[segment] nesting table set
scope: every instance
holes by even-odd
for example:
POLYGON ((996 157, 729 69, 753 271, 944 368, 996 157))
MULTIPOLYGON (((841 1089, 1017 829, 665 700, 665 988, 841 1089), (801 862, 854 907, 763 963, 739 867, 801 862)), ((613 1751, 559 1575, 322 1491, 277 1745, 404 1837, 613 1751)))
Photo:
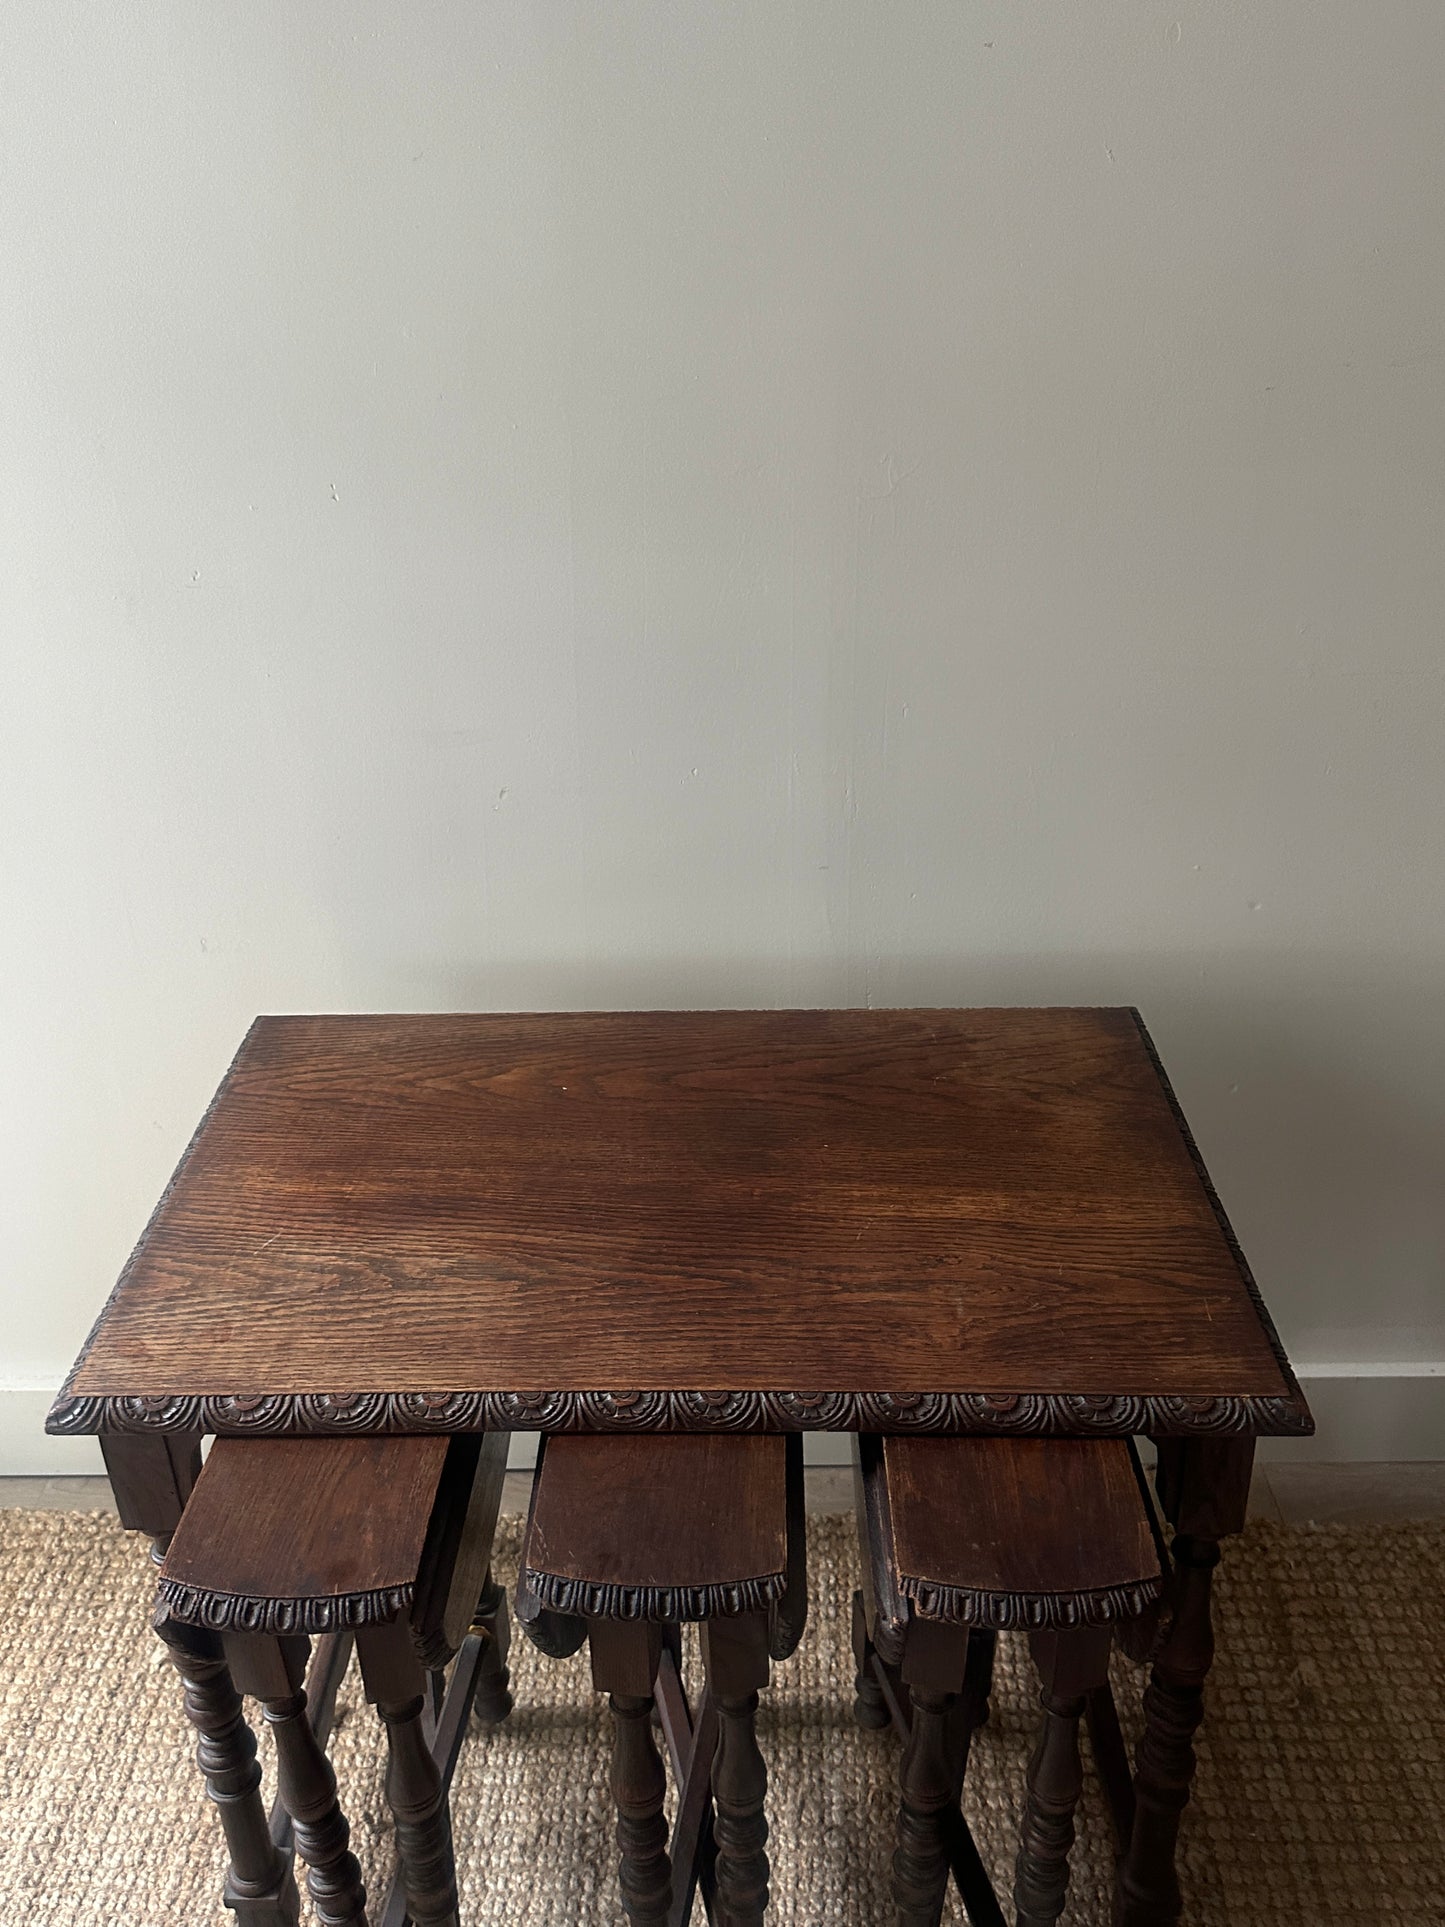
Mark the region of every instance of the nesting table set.
MULTIPOLYGON (((1128 1008, 277 1017, 256 1020, 46 1422, 53 1433, 99 1435, 123 1524, 224 1568, 230 1440, 286 1440, 291 1469, 270 1535, 303 1542, 335 1441, 419 1441, 399 1474, 433 1493, 462 1456, 474 1481, 451 1540, 405 1548, 418 1585, 393 1589, 390 1616, 331 1625, 251 1596, 235 1573, 211 1590, 173 1575, 172 1600, 201 1600, 179 1639, 188 1695, 209 1707, 213 1795, 257 1800, 236 1740, 235 1684, 264 1701, 313 1777, 351 1635, 392 1743, 399 1831, 444 1784, 474 1697, 499 1696, 498 1598, 484 1559, 508 1432, 613 1435, 601 1476, 627 1476, 624 1450, 648 1434, 859 1433, 876 1488, 892 1439, 1153 1441, 1158 1501, 1173 1532, 1131 1785, 1116 1786, 1120 1927, 1179 1919, 1174 1850, 1212 1652, 1209 1587, 1221 1540, 1242 1529, 1256 1437, 1310 1432, 1309 1413, 1141 1019, 1128 1008), (413 1718, 412 1661, 375 1629, 400 1615, 437 1662, 460 1647, 461 1713, 439 1701, 413 1718), (227 1655, 242 1633, 271 1640, 249 1680, 230 1681, 227 1655), (321 1633, 303 1717, 297 1640, 321 1633), (194 1489, 211 1518, 178 1532, 194 1489), (197 1489, 202 1436, 219 1445, 197 1489)), ((401 1560, 407 1504, 398 1484, 356 1535, 401 1560)), ((280 1877, 267 1897, 227 1892, 239 1916, 270 1925, 297 1919, 295 1889, 280 1877)), ((280 1812, 266 1847, 283 1861, 310 1819, 280 1812)), ((864 1637, 859 1690, 892 1689, 864 1637)), ((429 1917, 411 1892, 374 1920, 429 1917)), ((614 1689, 620 1746, 644 1747, 614 1689)))

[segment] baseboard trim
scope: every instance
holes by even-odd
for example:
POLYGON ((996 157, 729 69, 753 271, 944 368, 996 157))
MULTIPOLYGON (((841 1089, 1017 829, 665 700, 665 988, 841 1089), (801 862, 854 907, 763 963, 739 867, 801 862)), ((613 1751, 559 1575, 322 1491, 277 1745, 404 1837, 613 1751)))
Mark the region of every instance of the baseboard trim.
MULTIPOLYGON (((1318 1426, 1314 1438, 1261 1440, 1261 1461, 1346 1463, 1371 1462, 1445 1461, 1445 1361, 1414 1365, 1356 1365, 1327 1363, 1298 1371, 1318 1426)), ((44 1417, 55 1395, 53 1388, 0 1386, 0 1476, 43 1477, 102 1473, 99 1448, 92 1438, 52 1438, 43 1432, 44 1417)), ((847 1438, 844 1434, 809 1434, 805 1439, 805 1461, 812 1466, 839 1466, 851 1462, 847 1438)), ((518 1433, 512 1438, 509 1465, 526 1469, 535 1462, 536 1433, 518 1433)))

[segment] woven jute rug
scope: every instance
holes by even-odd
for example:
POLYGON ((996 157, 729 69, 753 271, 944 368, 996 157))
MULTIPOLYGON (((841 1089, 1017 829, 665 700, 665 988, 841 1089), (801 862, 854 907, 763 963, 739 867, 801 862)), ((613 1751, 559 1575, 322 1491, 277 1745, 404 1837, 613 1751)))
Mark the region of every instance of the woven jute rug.
MULTIPOLYGON (((1228 1548, 1217 1586, 1219 1652, 1181 1858, 1190 1927, 1301 1927, 1301 1923, 1445 1923, 1445 1525, 1296 1529, 1259 1524, 1228 1548)), ((201 1792, 175 1678, 147 1624, 154 1577, 143 1546, 105 1516, 9 1511, 0 1514, 0 1916, 6 1927, 196 1927, 223 1922, 219 1830, 201 1792)), ((472 1733, 453 1790, 463 1918, 471 1927, 583 1927, 619 1922, 607 1788, 608 1724, 582 1656, 563 1664, 542 1660, 520 1639, 512 1647, 517 1711, 502 1729, 472 1733)), ((782 1927, 885 1927, 898 1748, 891 1736, 855 1728, 847 1618, 856 1558, 850 1520, 818 1516, 810 1521, 811 1620, 799 1653, 775 1672, 760 1730, 771 1776, 772 1921, 782 1927)), ((1002 1641, 994 1716, 975 1746, 965 1804, 982 1851, 1007 1894, 1022 1773, 1035 1723, 1026 1652, 1012 1639, 1002 1641)), ((378 1728, 352 1674, 343 1689, 333 1755, 357 1850, 375 1893, 390 1875, 378 1728)), ((1091 1791, 1082 1814, 1068 1921, 1108 1922, 1109 1854, 1104 1818, 1091 1791)), ((520 1523, 503 1520, 497 1569, 514 1575, 520 1523)), ((1116 1680, 1127 1726, 1141 1679, 1125 1665, 1116 1680)))

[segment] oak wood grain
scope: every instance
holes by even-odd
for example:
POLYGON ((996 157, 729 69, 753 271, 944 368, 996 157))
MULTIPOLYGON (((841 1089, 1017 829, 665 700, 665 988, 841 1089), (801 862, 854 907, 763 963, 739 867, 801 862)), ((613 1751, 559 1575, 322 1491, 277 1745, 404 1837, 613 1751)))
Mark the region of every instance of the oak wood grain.
POLYGON ((885 1649, 902 1645, 902 1629, 916 1614, 927 1620, 994 1627, 1075 1628, 1140 1616, 1161 1595, 1164 1581, 1164 1554, 1132 1444, 1128 1440, 863 1437, 856 1442, 861 1533, 869 1567, 869 1611, 882 1621, 874 1635, 885 1649))
POLYGON ((594 1617, 691 1618, 759 1609, 783 1592, 789 1552, 785 1439, 760 1435, 732 1437, 705 1434, 639 1438, 575 1435, 547 1439, 536 1476, 522 1559, 522 1588, 555 1608, 594 1617))
POLYGON ((882 1439, 897 1566, 905 1585, 926 1581, 940 1587, 987 1592, 1089 1593, 1117 1587, 1162 1583, 1161 1549, 1129 1441, 1119 1440, 996 1440, 893 1437, 882 1439))
MULTIPOLYGON (((196 1423, 187 1399, 320 1399, 337 1393, 561 1395, 565 1424, 578 1422, 567 1397, 614 1387, 649 1393, 933 1393, 1278 1401, 1279 1412, 1225 1416, 1246 1429, 1306 1429, 1309 1420, 1146 1035, 1131 1010, 1009 1009, 258 1018, 126 1270, 51 1420, 56 1429, 113 1429, 112 1400, 151 1400, 120 1423, 196 1423)), ((400 1429, 393 1401, 373 1423, 400 1429)), ((310 1407, 281 1421, 325 1424, 310 1407)))
POLYGON ((377 1601, 379 1617, 390 1617, 411 1603, 448 1450, 446 1438, 365 1438, 218 1440, 211 1450, 165 1557, 160 1580, 169 1593, 263 1602, 353 1600, 364 1615, 366 1601, 377 1601), (381 1610, 382 1595, 392 1598, 389 1608, 381 1610))

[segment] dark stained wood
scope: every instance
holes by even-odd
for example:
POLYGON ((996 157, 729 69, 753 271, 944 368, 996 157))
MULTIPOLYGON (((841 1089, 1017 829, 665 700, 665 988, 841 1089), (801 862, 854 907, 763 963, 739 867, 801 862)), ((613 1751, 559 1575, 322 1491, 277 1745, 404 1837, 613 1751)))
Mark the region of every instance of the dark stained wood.
POLYGON ((1128 1844, 1119 1862, 1115 1909, 1116 1927, 1160 1927, 1180 1919, 1184 1905, 1175 1864, 1178 1831, 1197 1765, 1193 1741, 1203 1718, 1203 1693, 1214 1651, 1211 1611, 1212 1578, 1220 1554, 1217 1540, 1180 1534, 1172 1541, 1171 1620, 1168 1636, 1155 1662, 1143 1699, 1144 1726, 1135 1757, 1135 1819, 1128 1844))
POLYGON ((598 1690, 607 1693, 614 1727, 610 1783, 616 1812, 616 1835, 619 1852, 619 1885, 624 1909, 633 1927, 667 1927, 672 1902, 673 1872, 668 1850, 668 1828, 664 1812, 667 1774, 652 1731, 654 1694, 662 1653, 662 1629, 657 1623, 596 1619, 588 1627, 593 1681, 598 1690))
POLYGON ((948 1821, 956 1800, 948 1741, 956 1694, 921 1685, 912 1691, 910 1731, 900 1770, 900 1798, 892 1886, 899 1927, 937 1927, 949 1874, 948 1821))
POLYGON ((277 1632, 334 1630, 392 1618, 411 1605, 448 1449, 446 1438, 362 1438, 352 1439, 218 1440, 212 1449, 161 1568, 162 1596, 180 1617, 208 1624, 277 1632))
POLYGON ((792 1656, 806 1627, 808 1608, 805 1473, 802 1435, 790 1434, 786 1436, 786 1530, 787 1552, 784 1593, 769 1611, 768 1655, 779 1662, 792 1656))
POLYGON ((890 1437, 880 1442, 891 1544, 887 1552, 899 1591, 926 1616, 995 1626, 1074 1624, 1123 1618, 1139 1612, 1163 1589, 1162 1552, 1132 1446, 1125 1440, 1017 1440, 890 1437))
POLYGON ((508 1435, 495 1433, 481 1437, 452 1438, 433 1501, 426 1541, 420 1560, 409 1618, 419 1654, 428 1667, 439 1671, 451 1660, 471 1626, 488 1581, 490 1558, 505 1471, 508 1435))
POLYGON ((865 1605, 862 1591, 853 1594, 851 1624, 851 1642, 855 1665, 855 1685, 854 1716, 858 1725, 868 1730, 882 1730, 890 1724, 889 1708, 872 1666, 872 1647, 868 1637, 865 1605))
POLYGON ((785 1594, 789 1554, 786 1442, 782 1437, 701 1435, 624 1437, 569 1435, 547 1439, 534 1482, 519 1595, 556 1611, 592 1617, 680 1620, 765 1610, 785 1594))
MULTIPOLYGON (((993 1667, 995 1634, 977 1627, 969 1633, 962 1693, 947 1696, 952 1703, 945 1717, 945 1743, 948 1747, 954 1792, 952 1809, 943 1817, 944 1837, 949 1867, 973 1927, 1004 1927, 1004 1916, 977 1847, 959 1806, 971 1738, 976 1729, 987 1722, 993 1667)), ((891 1724, 907 1752, 912 1736, 912 1696, 899 1671, 885 1661, 868 1637, 863 1594, 854 1593, 854 1651, 861 1682, 866 1678, 876 1693, 885 1726, 891 1724)), ((871 1718, 859 1718, 864 1726, 876 1724, 871 1718)))
POLYGON ((446 1786, 427 1742, 423 1722, 425 1675, 407 1627, 396 1621, 388 1626, 366 1628, 358 1634, 357 1647, 367 1699, 375 1706, 386 1730, 388 1753, 385 1793, 396 1826, 397 1850, 408 1915, 414 1927, 458 1927, 457 1885, 446 1786))
POLYGON ((595 1685, 609 1694, 614 1718, 614 1776, 624 1907, 637 1927, 675 1927, 690 1914, 694 1887, 701 1885, 710 1916, 733 1927, 759 1927, 768 1901, 766 1769, 756 1735, 757 1694, 768 1682, 770 1651, 792 1651, 806 1615, 800 1440, 773 1436, 579 1436, 546 1438, 534 1477, 518 1585, 519 1618, 542 1651, 572 1650, 571 1628, 585 1624, 595 1685), (699 1619, 705 1690, 695 1729, 678 1676, 679 1620, 699 1619), (650 1727, 654 1704, 680 1779, 671 1858, 663 1812, 665 1774, 650 1727), (710 1758, 703 1748, 709 1734, 717 1736, 710 1758), (708 1829, 709 1782, 714 1819, 708 1829))
POLYGON ((1040 1632, 1030 1635, 1031 1650, 1041 1677, 1040 1703, 1044 1716, 1028 1769, 1014 1892, 1017 1927, 1050 1927, 1064 1910, 1069 1882, 1069 1855, 1074 1839, 1074 1817, 1084 1781, 1078 1728, 1089 1696, 1107 1684, 1110 1637, 1109 1628, 1098 1626, 1062 1632, 1040 1632))
POLYGON ((100 1446, 122 1526, 146 1532, 152 1536, 152 1558, 161 1564, 202 1466, 200 1434, 164 1433, 152 1436, 136 1435, 101 1437, 100 1446))
POLYGON ((654 1698, 676 1784, 679 1788, 671 1846, 673 1892, 667 1927, 690 1927, 696 1894, 701 1889, 707 1916, 713 1918, 716 1889, 716 1855, 710 1766, 718 1743, 718 1716, 712 1695, 705 1687, 693 1717, 678 1673, 676 1654, 665 1644, 661 1657, 654 1698))
POLYGON ((239 1690, 260 1699, 275 1743, 278 1796, 292 1823, 297 1852, 308 1867, 307 1887, 322 1927, 366 1927, 365 1890, 358 1861, 349 1846, 350 1829, 338 1799, 335 1776, 310 1719, 304 1681, 308 1642, 303 1638, 279 1638, 259 1634, 225 1634, 225 1651, 239 1690))
POLYGON ((1155 1487, 1163 1514, 1176 1529, 1192 1536, 1218 1540, 1244 1531, 1255 1452, 1255 1440, 1247 1438, 1158 1440, 1155 1487))
POLYGON ((240 1687, 261 1699, 277 1738, 279 1792, 321 1921, 365 1927, 365 1897, 325 1752, 321 1721, 309 1712, 303 1677, 307 1640, 295 1632, 322 1624, 354 1635, 366 1690, 385 1725, 388 1742, 387 1798, 396 1823, 401 1892, 388 1899, 379 1918, 390 1922, 402 1911, 419 1927, 457 1927, 458 1904, 446 1792, 489 1649, 490 1718, 510 1711, 505 1663, 506 1609, 487 1571, 507 1441, 495 1434, 478 1437, 218 1441, 195 1487, 158 1583, 164 1607, 159 1629, 190 1618, 201 1640, 217 1636, 240 1687), (466 1647, 436 1712, 434 1740, 426 1718, 428 1668, 441 1668, 459 1646, 466 1647), (467 1632, 474 1610, 489 1617, 484 1637, 467 1632))
POLYGON ((476 1429, 489 1425, 853 1427, 979 1430, 1307 1430, 1309 1420, 1137 1015, 1127 1010, 988 1010, 269 1018, 256 1021, 51 1418, 53 1429, 476 1429), (887 1406, 886 1396, 950 1395, 955 1403, 887 1406))
POLYGON ((476 1687, 472 1709, 478 1725, 493 1726, 507 1720, 514 1707, 507 1662, 511 1636, 506 1592, 494 1579, 488 1567, 470 1628, 471 1635, 482 1642, 477 1664, 476 1687))
MULTIPOLYGON (((337 1698, 355 1650, 355 1641, 351 1634, 333 1633, 320 1636, 314 1642, 306 1673, 307 1714, 320 1747, 326 1749, 335 1723, 337 1698)), ((283 1805, 278 1798, 273 1805, 270 1816, 271 1836, 278 1850, 286 1856, 289 1865, 295 1846, 293 1825, 283 1805)))
MULTIPOLYGON (((1116 1626, 1153 1610, 1164 1582, 1163 1557, 1143 1478, 1130 1441, 878 1438, 864 1434, 855 1439, 855 1485, 865 1584, 854 1611, 859 1717, 872 1725, 884 1707, 906 1733, 893 1885, 900 1927, 935 1927, 951 1868, 974 1919, 1000 1917, 958 1804, 971 1734, 987 1715, 995 1627, 1027 1627, 1042 1677, 1044 1722, 1030 1766, 1015 1883, 1016 1917, 1022 1927, 1044 1927, 1063 1912, 1081 1771, 1078 1725, 1092 1701, 1091 1726, 1105 1741, 1102 1766, 1116 1823, 1128 1800, 1119 1788, 1121 1744, 1108 1695, 1108 1657, 1116 1626)), ((1163 1885, 1153 1856, 1136 1883, 1142 1909, 1125 1927, 1142 1927, 1163 1885)), ((1172 1868, 1172 1840, 1159 1837, 1157 1860, 1172 1868)), ((1141 1751, 1139 1803, 1142 1812, 1146 1759, 1141 1751)))
POLYGON ((299 1927, 299 1900, 289 1856, 277 1848, 272 1839, 260 1791, 261 1777, 255 1736, 247 1721, 217 1633, 179 1623, 161 1610, 153 1623, 183 1683, 185 1713, 198 1735, 197 1762, 223 1828, 229 1857, 224 1898, 244 1927, 299 1927))
POLYGON ((761 1927, 769 1896, 768 1828, 765 1811, 767 1772, 755 1730, 760 1688, 768 1683, 769 1669, 766 1619, 759 1613, 733 1618, 716 1618, 703 1622, 700 1638, 705 1675, 719 1724, 711 1774, 714 1805, 715 1874, 720 1917, 731 1927, 761 1927))

